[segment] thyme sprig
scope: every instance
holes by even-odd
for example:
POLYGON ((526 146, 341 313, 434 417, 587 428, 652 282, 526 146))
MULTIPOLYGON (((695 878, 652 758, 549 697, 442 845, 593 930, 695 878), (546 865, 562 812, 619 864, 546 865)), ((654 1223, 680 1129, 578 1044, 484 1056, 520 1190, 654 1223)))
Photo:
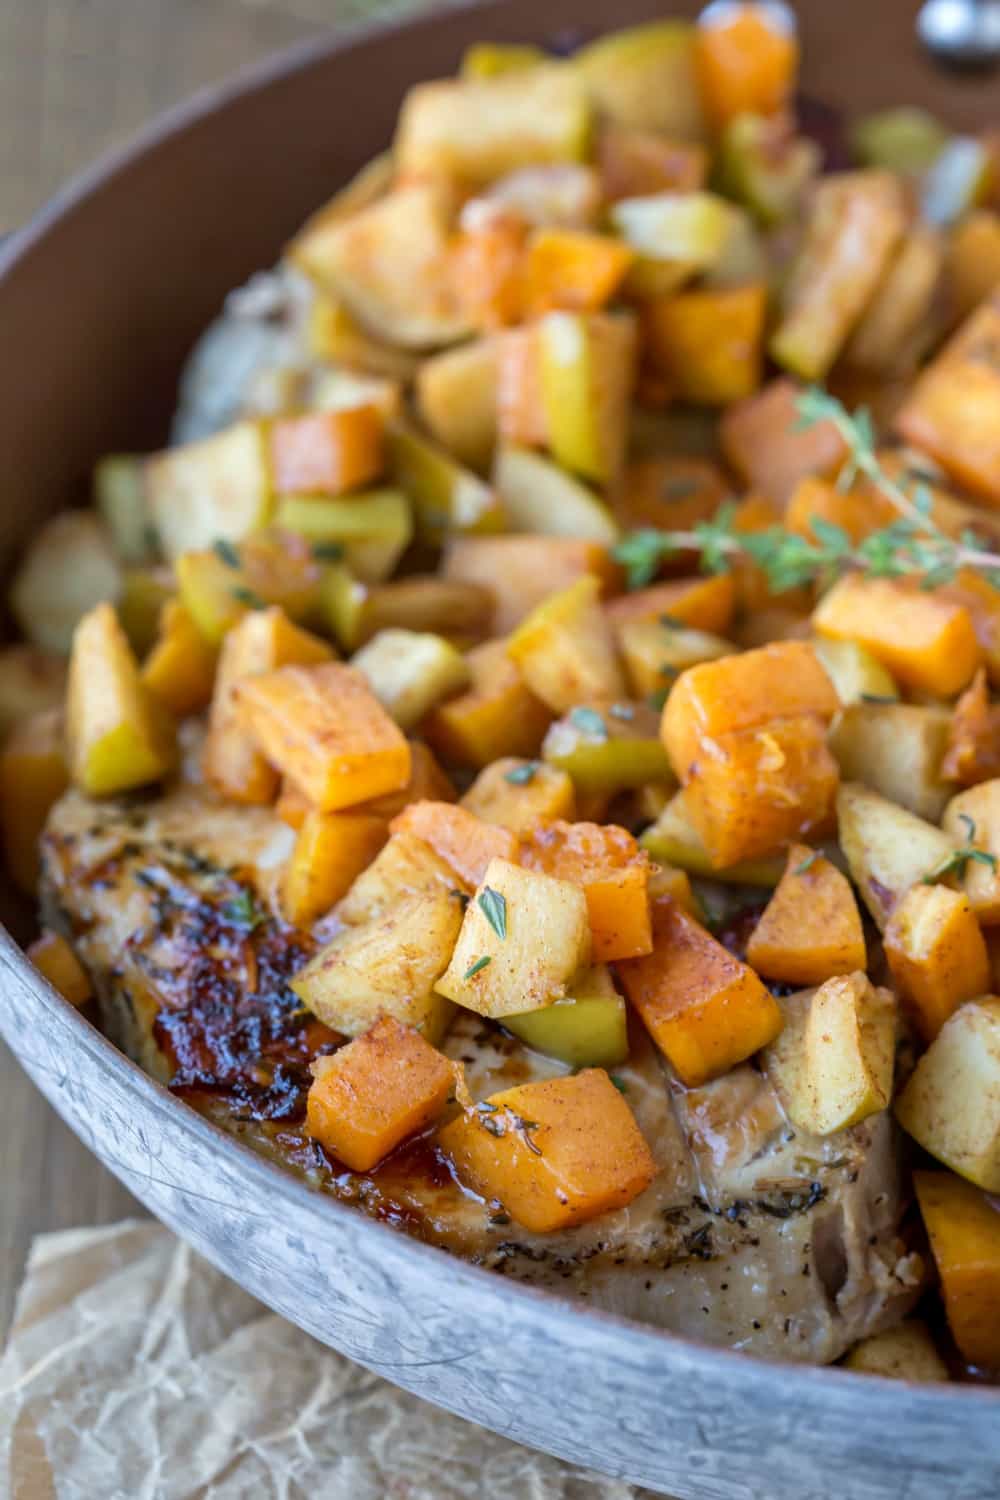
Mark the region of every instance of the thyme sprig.
POLYGON ((952 581, 961 568, 976 568, 990 584, 1000 590, 1000 555, 984 549, 975 532, 967 528, 957 541, 943 531, 933 519, 933 496, 927 483, 917 478, 909 488, 887 473, 878 456, 873 425, 866 407, 850 413, 838 399, 816 386, 803 391, 798 399, 796 430, 803 431, 823 421, 834 425, 849 450, 837 484, 847 490, 860 476, 868 480, 896 508, 898 518, 856 543, 844 528, 819 516, 811 518, 811 539, 776 525, 757 532, 740 532, 733 527, 738 507, 727 500, 712 517, 683 532, 644 527, 625 536, 615 548, 615 558, 625 569, 629 589, 643 588, 654 579, 662 563, 682 552, 698 552, 702 571, 709 573, 727 572, 737 560, 751 560, 762 569, 772 590, 778 594, 812 582, 827 585, 849 569, 885 578, 914 577, 927 590, 952 581))
POLYGON ((976 831, 975 821, 966 814, 960 814, 959 819, 966 826, 967 843, 946 856, 931 870, 923 877, 922 884, 933 885, 938 880, 953 874, 962 879, 969 863, 981 863, 995 873, 998 863, 997 856, 975 845, 976 831))

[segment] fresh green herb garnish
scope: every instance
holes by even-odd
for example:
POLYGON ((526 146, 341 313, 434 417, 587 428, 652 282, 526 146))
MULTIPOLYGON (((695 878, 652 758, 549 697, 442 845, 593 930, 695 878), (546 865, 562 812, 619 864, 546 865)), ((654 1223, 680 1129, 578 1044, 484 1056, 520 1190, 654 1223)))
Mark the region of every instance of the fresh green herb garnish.
POLYGON ((503 894, 486 885, 477 898, 477 902, 487 920, 494 931, 501 940, 507 939, 507 907, 506 900, 503 894))
POLYGON ((212 549, 216 556, 228 567, 237 571, 241 565, 239 553, 235 546, 228 539, 218 538, 212 543, 212 549))
POLYGON ((266 920, 266 916, 259 906, 253 893, 249 890, 244 888, 221 909, 221 913, 227 921, 252 931, 266 920))
POLYGON ((960 821, 966 826, 968 842, 940 861, 922 880, 923 884, 932 885, 937 880, 952 874, 962 877, 969 863, 982 863, 995 872, 998 864, 997 856, 974 846, 973 841, 976 836, 976 826, 974 820, 966 814, 959 814, 960 821))
POLYGON ((861 701, 868 704, 879 705, 894 704, 899 701, 892 695, 884 695, 863 693, 859 696, 861 701))
POLYGON ((577 728, 589 736, 601 740, 606 740, 608 736, 607 727, 601 714, 595 710, 584 706, 580 706, 572 709, 569 714, 569 721, 577 728))
POLYGON ((647 695, 647 704, 654 710, 659 711, 663 709, 670 690, 668 687, 647 695))
POLYGON ((664 613, 659 616, 659 622, 666 627, 673 629, 686 629, 685 622, 675 616, 668 613, 664 613))
POLYGON ((477 960, 465 971, 464 980, 469 980, 474 977, 491 963, 491 957, 487 955, 482 957, 477 960))
POLYGON ((339 542, 330 540, 328 541, 318 541, 313 544, 311 550, 314 560, 322 562, 333 562, 341 560, 344 555, 344 546, 339 542))
POLYGON ((528 783, 532 780, 540 766, 539 761, 529 761, 522 765, 513 768, 505 774, 504 780, 513 785, 523 785, 528 783))
POLYGON ((615 718, 624 721, 632 721, 635 716, 635 710, 632 704, 625 702, 616 702, 610 705, 609 711, 610 715, 615 718))
POLYGON ((849 569, 885 578, 912 577, 926 590, 952 581, 961 568, 975 568, 992 586, 1000 590, 1000 555, 985 550, 975 532, 967 528, 956 542, 932 520, 933 497, 927 484, 918 478, 909 485, 889 477, 879 460, 873 423, 866 407, 850 413, 838 399, 816 386, 802 392, 797 403, 797 432, 828 421, 847 445, 848 456, 838 482, 846 490, 859 476, 869 480, 897 511, 899 518, 856 543, 843 528, 820 517, 811 518, 811 539, 774 526, 752 534, 734 530, 735 503, 726 501, 712 518, 680 533, 645 527, 625 536, 614 549, 614 556, 625 568, 630 590, 648 585, 664 561, 682 551, 698 551, 703 573, 727 571, 735 559, 748 559, 761 567, 773 592, 779 593, 810 583, 828 584, 849 569))
POLYGON ((819 852, 814 850, 801 861, 791 872, 794 875, 800 875, 806 873, 815 863, 819 857, 819 852))
POLYGON ((617 1075, 609 1075, 610 1080, 615 1088, 622 1094, 628 1093, 628 1085, 617 1075))
POLYGON ((266 609, 266 601, 254 591, 245 587, 237 587, 232 590, 232 596, 237 602, 242 603, 253 609, 266 609))

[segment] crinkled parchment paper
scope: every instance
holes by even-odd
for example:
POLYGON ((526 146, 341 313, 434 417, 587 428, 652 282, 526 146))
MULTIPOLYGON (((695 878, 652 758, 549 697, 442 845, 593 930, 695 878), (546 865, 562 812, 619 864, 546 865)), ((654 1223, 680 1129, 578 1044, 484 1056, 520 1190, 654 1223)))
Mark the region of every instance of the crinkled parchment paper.
POLYGON ((423 1403, 325 1348, 260 1305, 157 1224, 131 1222, 115 1227, 48 1234, 34 1243, 11 1336, 0 1366, 0 1495, 11 1500, 335 1500, 640 1500, 652 1494, 542 1456, 423 1403))

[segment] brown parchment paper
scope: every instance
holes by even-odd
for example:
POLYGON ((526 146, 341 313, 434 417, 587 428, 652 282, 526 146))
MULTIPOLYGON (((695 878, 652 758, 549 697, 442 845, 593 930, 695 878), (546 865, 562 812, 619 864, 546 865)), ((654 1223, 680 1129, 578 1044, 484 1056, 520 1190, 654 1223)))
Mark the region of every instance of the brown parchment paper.
POLYGON ((34 1241, 8 1345, 0 1364, 0 1496, 16 1500, 349 1500, 644 1500, 652 1493, 562 1464, 440 1411, 331 1352, 260 1305, 159 1225, 128 1221, 110 1228, 64 1231, 34 1241))

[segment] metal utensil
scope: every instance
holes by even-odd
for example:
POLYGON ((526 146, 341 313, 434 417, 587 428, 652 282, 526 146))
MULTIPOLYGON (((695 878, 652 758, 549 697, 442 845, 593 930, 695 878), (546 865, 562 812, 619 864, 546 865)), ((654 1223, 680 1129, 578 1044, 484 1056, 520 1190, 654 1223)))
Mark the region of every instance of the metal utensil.
POLYGON ((922 42, 935 57, 952 66, 971 68, 991 67, 1000 61, 1000 0, 926 0, 918 16, 917 31, 922 42))

